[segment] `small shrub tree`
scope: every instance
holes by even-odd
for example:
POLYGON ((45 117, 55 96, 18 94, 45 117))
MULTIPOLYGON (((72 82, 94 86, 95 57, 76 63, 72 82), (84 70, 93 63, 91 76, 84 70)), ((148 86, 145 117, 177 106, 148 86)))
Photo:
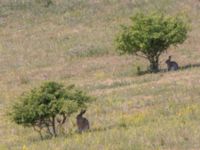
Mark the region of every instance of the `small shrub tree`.
POLYGON ((157 72, 159 68, 159 57, 162 53, 168 49, 170 45, 176 45, 184 42, 187 36, 187 25, 180 17, 176 16, 177 17, 166 16, 162 14, 158 13, 152 13, 145 15, 143 13, 139 13, 135 15, 135 16, 131 18, 132 24, 129 26, 122 26, 122 33, 117 36, 116 40, 117 46, 117 50, 122 54, 126 53, 130 54, 134 54, 138 56, 140 56, 148 60, 150 64, 150 71, 153 72, 157 72))
POLYGON ((21 125, 34 128, 34 130, 38 131, 42 139, 43 138, 42 133, 44 131, 51 136, 57 136, 57 128, 63 126, 69 116, 73 113, 78 111, 80 109, 84 109, 88 106, 86 104, 92 100, 92 98, 81 91, 77 89, 73 86, 69 86, 65 88, 63 85, 55 82, 48 82, 37 88, 35 88, 28 92, 21 95, 20 100, 13 105, 11 113, 11 117, 14 122, 21 125))

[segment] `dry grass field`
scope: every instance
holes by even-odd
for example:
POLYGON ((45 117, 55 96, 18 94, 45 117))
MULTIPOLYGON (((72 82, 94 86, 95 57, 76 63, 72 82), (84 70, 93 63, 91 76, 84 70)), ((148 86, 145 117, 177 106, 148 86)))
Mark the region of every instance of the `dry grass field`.
POLYGON ((200 63, 200 2, 197 0, 53 0, 54 5, 47 7, 30 0, 0 0, 0 121, 0 150, 92 150, 96 149, 101 150, 156 150, 160 149, 173 150, 200 150, 200 67, 198 67, 200 63), (7 114, 12 104, 21 93, 39 85, 43 82, 48 80, 52 80, 67 84, 75 84, 98 99, 89 106, 86 116, 89 120, 91 125, 91 131, 81 134, 76 134, 75 116, 69 120, 69 129, 68 134, 51 139, 40 140, 39 135, 29 128, 24 128, 11 122, 7 114), (192 64, 197 67, 187 67, 176 72, 162 72, 155 74, 148 74, 137 76, 137 66, 140 66, 142 70, 146 69, 148 65, 146 60, 141 59, 134 56, 119 56, 115 51, 115 45, 114 40, 116 35, 120 29, 120 24, 130 24, 129 17, 139 11, 148 12, 155 10, 159 10, 171 15, 180 14, 187 16, 190 26, 188 38, 183 44, 176 47, 171 47, 168 52, 161 55, 160 68, 166 69, 165 59, 170 55, 182 66, 186 66, 192 64))

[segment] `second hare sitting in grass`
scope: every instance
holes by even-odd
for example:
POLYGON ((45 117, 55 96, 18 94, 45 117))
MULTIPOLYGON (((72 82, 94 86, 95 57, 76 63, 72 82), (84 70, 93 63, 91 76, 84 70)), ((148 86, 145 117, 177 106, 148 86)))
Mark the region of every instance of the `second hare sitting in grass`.
POLYGON ((80 132, 80 133, 84 131, 89 130, 89 121, 87 119, 83 117, 83 115, 86 111, 87 110, 83 110, 77 115, 76 119, 78 128, 78 132, 80 132))
POLYGON ((165 61, 166 65, 167 63, 168 71, 174 71, 179 69, 179 67, 177 63, 178 62, 172 61, 171 60, 171 56, 169 56, 169 58, 165 61))

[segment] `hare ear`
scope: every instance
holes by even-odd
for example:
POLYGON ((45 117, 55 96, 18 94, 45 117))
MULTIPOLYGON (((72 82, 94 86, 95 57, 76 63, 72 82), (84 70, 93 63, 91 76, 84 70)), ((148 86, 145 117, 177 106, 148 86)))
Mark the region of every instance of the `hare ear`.
POLYGON ((170 55, 168 59, 171 60, 171 56, 170 55))
POLYGON ((81 112, 79 113, 83 114, 87 111, 85 110, 81 110, 81 112))

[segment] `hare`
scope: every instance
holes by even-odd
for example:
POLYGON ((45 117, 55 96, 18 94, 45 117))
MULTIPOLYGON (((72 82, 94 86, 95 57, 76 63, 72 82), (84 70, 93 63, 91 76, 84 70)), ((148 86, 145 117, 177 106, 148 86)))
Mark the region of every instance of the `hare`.
POLYGON ((171 56, 169 56, 169 58, 165 61, 166 65, 167 63, 168 71, 174 71, 179 69, 179 67, 177 63, 178 62, 172 61, 171 60, 171 56))
POLYGON ((83 115, 86 111, 87 110, 83 110, 77 115, 76 120, 77 120, 78 132, 80 132, 80 133, 89 129, 89 122, 85 117, 84 119, 83 115))

